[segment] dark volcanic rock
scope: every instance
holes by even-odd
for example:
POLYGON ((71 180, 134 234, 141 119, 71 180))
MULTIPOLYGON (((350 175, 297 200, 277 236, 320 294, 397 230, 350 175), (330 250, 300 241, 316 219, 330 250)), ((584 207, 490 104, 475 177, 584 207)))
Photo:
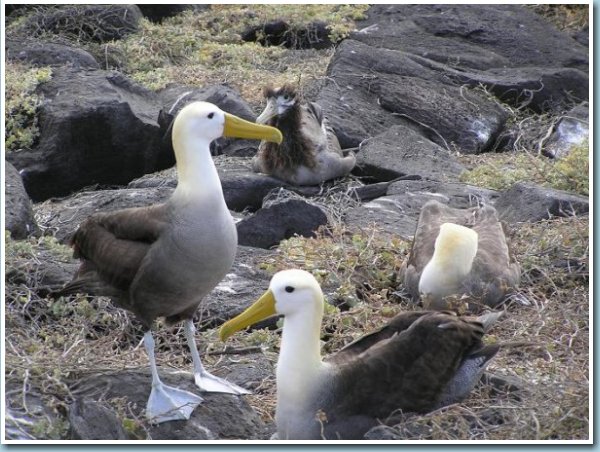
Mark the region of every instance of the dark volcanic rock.
POLYGON ((68 417, 70 425, 70 435, 71 439, 80 440, 118 440, 129 439, 120 421, 115 412, 98 402, 82 398, 78 398, 69 406, 68 413, 68 417))
POLYGON ((289 238, 296 234, 307 237, 313 236, 318 227, 327 223, 327 217, 321 208, 301 200, 293 199, 270 205, 259 210, 253 215, 244 219, 237 224, 239 244, 267 249, 278 244, 282 240, 289 238))
POLYGON ((5 222, 5 228, 9 230, 13 239, 22 239, 32 234, 39 232, 38 226, 33 215, 32 203, 24 187, 20 174, 11 163, 5 161, 5 204, 4 208, 5 222))
POLYGON ((414 235, 422 206, 429 200, 434 199, 455 208, 463 208, 475 206, 481 203, 492 203, 499 194, 494 191, 459 183, 418 180, 405 180, 392 183, 388 188, 387 195, 373 200, 361 206, 348 210, 343 221, 352 229, 361 228, 376 227, 386 234, 408 239, 414 235))
POLYGON ((544 154, 550 157, 559 158, 566 156, 573 146, 581 144, 589 137, 589 103, 586 102, 578 105, 569 111, 561 118, 556 126, 554 131, 544 146, 544 154))
POLYGON ((39 143, 33 149, 10 153, 7 157, 21 173, 27 190, 34 201, 40 201, 53 196, 63 196, 81 188, 95 184, 126 184, 134 178, 172 165, 174 160, 172 153, 161 152, 159 129, 156 120, 158 116, 159 104, 153 93, 132 82, 119 73, 99 70, 80 72, 74 70, 60 69, 54 72, 51 80, 40 87, 46 100, 41 107, 39 143))
POLYGON ((138 30, 139 21, 142 17, 142 13, 136 5, 120 5, 61 5, 55 8, 44 9, 26 19, 19 29, 21 33, 34 36, 43 34, 44 32, 77 36, 81 41, 93 41, 101 43, 120 39, 138 30))
POLYGON ((302 27, 295 27, 282 20, 276 20, 257 26, 250 27, 241 33, 242 40, 248 42, 257 42, 264 46, 282 46, 293 49, 323 49, 332 47, 334 43, 330 40, 328 26, 325 22, 319 21, 313 22, 302 27))
POLYGON ((587 49, 528 8, 521 5, 491 5, 418 5, 404 4, 384 5, 372 5, 366 14, 367 19, 356 24, 359 31, 350 36, 372 46, 407 51, 457 68, 488 69, 492 68, 533 66, 538 67, 573 67, 588 72, 589 61, 587 49))
POLYGON ((82 49, 62 44, 33 40, 12 39, 5 40, 5 49, 8 60, 17 61, 27 63, 34 66, 58 66, 69 65, 75 68, 95 69, 99 69, 99 64, 91 54, 82 49))
POLYGON ((385 181, 408 175, 414 175, 429 179, 444 180, 456 179, 459 174, 464 171, 464 167, 456 161, 449 151, 428 140, 411 128, 398 125, 391 128, 382 134, 363 142, 357 155, 357 164, 358 170, 354 170, 355 175, 368 176, 380 181, 385 181))
POLYGON ((175 16, 189 10, 193 10, 197 11, 210 8, 210 5, 198 5, 176 4, 137 4, 137 6, 145 17, 152 22, 161 23, 164 19, 175 16))
POLYGON ((374 48, 354 40, 345 40, 338 48, 327 70, 328 80, 318 97, 318 101, 327 113, 343 148, 357 146, 363 139, 379 134, 396 124, 408 124, 419 129, 424 136, 440 145, 447 146, 453 142, 463 153, 475 153, 489 148, 507 120, 507 113, 496 103, 473 91, 465 91, 447 74, 440 73, 443 68, 433 65, 419 57, 412 57, 405 52, 374 48))
POLYGON ((530 183, 520 182, 515 184, 499 196, 495 206, 499 213, 501 219, 510 223, 521 222, 534 222, 555 217, 564 217, 576 215, 586 215, 589 211, 589 198, 558 190, 541 187, 530 183))

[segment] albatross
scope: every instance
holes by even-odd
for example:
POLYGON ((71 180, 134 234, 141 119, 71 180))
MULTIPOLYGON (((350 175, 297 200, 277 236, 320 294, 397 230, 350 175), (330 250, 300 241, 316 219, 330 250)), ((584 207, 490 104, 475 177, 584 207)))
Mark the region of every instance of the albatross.
POLYGON ((324 296, 318 283, 312 275, 302 270, 293 269, 282 271, 274 275, 265 294, 244 312, 221 326, 220 339, 225 340, 235 332, 274 314, 282 314, 284 319, 279 357, 276 370, 277 394, 276 420, 277 428, 276 439, 361 439, 368 430, 399 412, 427 412, 459 401, 468 395, 480 377, 487 364, 499 349, 499 345, 483 345, 482 336, 503 313, 489 313, 476 318, 459 317, 452 312, 436 311, 409 312, 400 314, 379 330, 365 336, 345 347, 326 361, 322 360, 320 350, 320 334, 324 305, 324 296))
POLYGON ((110 296, 116 304, 134 313, 147 329, 143 340, 149 359, 152 375, 152 388, 146 409, 146 416, 156 423, 189 418, 193 410, 202 400, 198 395, 161 383, 156 365, 151 328, 156 318, 164 316, 169 324, 184 320, 184 333, 192 355, 195 383, 201 390, 237 394, 249 393, 245 389, 212 375, 203 368, 194 338, 195 329, 193 317, 203 298, 221 281, 233 264, 237 246, 236 227, 225 202, 219 177, 209 151, 210 142, 222 136, 282 142, 282 134, 273 127, 251 123, 224 112, 213 104, 195 101, 184 107, 174 121, 172 139, 178 174, 178 184, 169 200, 161 204, 93 215, 80 225, 71 240, 75 258, 81 259, 81 265, 72 281, 58 292, 58 296, 76 292, 110 296))
POLYGON ((313 102, 303 102, 294 87, 288 83, 278 88, 266 87, 263 92, 268 104, 255 122, 277 127, 283 133, 284 139, 281 144, 264 141, 260 143, 257 155, 253 158, 252 167, 254 171, 274 176, 293 185, 317 185, 325 181, 345 176, 353 169, 356 163, 355 154, 350 151, 345 157, 338 140, 319 105, 313 102))
POLYGON ((489 205, 464 209, 453 208, 434 200, 430 200, 422 208, 409 257, 400 270, 404 285, 414 301, 422 300, 424 308, 437 309, 448 309, 453 302, 466 296, 471 308, 481 305, 495 307, 503 301, 508 293, 516 288, 520 281, 520 266, 511 252, 502 223, 499 219, 496 209, 489 205))

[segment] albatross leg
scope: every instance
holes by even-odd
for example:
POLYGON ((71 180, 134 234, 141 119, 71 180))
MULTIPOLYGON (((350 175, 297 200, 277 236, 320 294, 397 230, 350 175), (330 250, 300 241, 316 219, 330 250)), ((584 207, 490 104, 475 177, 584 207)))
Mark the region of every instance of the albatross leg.
POLYGON ((229 393, 238 395, 245 394, 250 394, 251 392, 235 384, 215 376, 206 371, 201 362, 195 339, 195 326, 192 320, 187 319, 184 326, 185 334, 192 356, 194 367, 194 376, 196 385, 202 390, 206 392, 218 392, 229 393))
POLYGON ((174 420, 185 420, 189 419, 194 409, 203 399, 199 396, 190 392, 174 387, 166 386, 159 378, 154 352, 155 345, 151 331, 147 331, 144 336, 144 344, 149 358, 152 375, 152 388, 146 409, 146 417, 152 421, 158 423, 174 420))

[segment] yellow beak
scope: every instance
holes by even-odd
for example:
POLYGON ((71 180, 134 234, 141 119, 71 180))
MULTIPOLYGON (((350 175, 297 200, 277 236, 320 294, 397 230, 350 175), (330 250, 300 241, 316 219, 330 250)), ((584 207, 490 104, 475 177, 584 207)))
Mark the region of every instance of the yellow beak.
POLYGON ((256 120, 256 123, 262 124, 266 124, 270 120, 277 115, 277 107, 275 99, 268 99, 265 109, 259 116, 256 120))
POLYGON ((230 137, 264 140, 280 144, 283 139, 281 132, 276 128, 270 126, 259 124, 244 120, 231 114, 225 113, 225 122, 223 136, 230 137))
POLYGON ((271 290, 267 290, 258 300, 243 312, 234 318, 228 321, 222 325, 219 331, 220 340, 224 341, 236 332, 251 325, 276 314, 275 305, 275 299, 271 290))

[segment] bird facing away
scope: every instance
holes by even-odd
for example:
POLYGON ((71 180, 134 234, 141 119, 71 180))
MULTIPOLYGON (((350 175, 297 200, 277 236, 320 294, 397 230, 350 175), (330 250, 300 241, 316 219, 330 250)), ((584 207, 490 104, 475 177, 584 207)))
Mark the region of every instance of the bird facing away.
POLYGON ((279 357, 276 370, 277 390, 276 422, 278 439, 362 439, 366 432, 400 410, 404 412, 427 412, 458 401, 467 396, 479 379, 488 362, 499 349, 498 345, 483 346, 482 335, 503 313, 495 313, 475 318, 461 318, 450 312, 427 311, 403 313, 397 316, 381 329, 363 337, 347 346, 324 362, 320 352, 320 334, 324 305, 324 298, 319 284, 311 274, 301 270, 284 270, 274 275, 267 292, 247 310, 224 324, 220 330, 220 339, 225 340, 235 332, 274 314, 282 314, 284 319, 279 357))
POLYGON ((470 308, 474 309, 482 305, 496 307, 504 300, 507 294, 516 289, 520 281, 520 266, 510 251, 504 228, 495 209, 488 205, 466 209, 456 209, 433 200, 426 203, 422 208, 409 257, 401 269, 401 277, 407 290, 415 302, 421 299, 425 308, 432 309, 448 309, 453 301, 467 300, 470 308))
POLYGON ((202 300, 221 280, 231 268, 236 253, 237 243, 236 227, 225 202, 220 181, 209 151, 209 143, 221 136, 282 141, 282 135, 277 129, 248 122, 224 112, 214 105, 204 102, 195 102, 184 107, 174 121, 172 139, 177 164, 178 184, 170 199, 162 204, 92 215, 81 225, 71 240, 75 257, 81 259, 81 265, 73 280, 54 295, 64 295, 77 292, 109 296, 120 306, 133 312, 143 323, 146 329, 144 340, 152 372, 152 390, 146 409, 146 416, 156 423, 188 418, 202 398, 190 392, 165 385, 160 381, 154 355, 154 343, 151 328, 156 318, 165 316, 168 323, 185 320, 185 336, 192 354, 195 383, 201 390, 242 394, 249 391, 209 374, 202 365, 194 338, 195 329, 193 317, 202 300))
POLYGON ((273 176, 293 185, 317 185, 325 181, 345 176, 354 168, 356 161, 355 155, 351 151, 345 157, 337 138, 318 104, 311 102, 303 103, 294 86, 287 84, 279 88, 266 87, 263 92, 267 102, 265 109, 255 122, 273 126, 282 131, 285 140, 280 144, 265 141, 261 142, 257 153, 252 162, 253 171, 273 176))

